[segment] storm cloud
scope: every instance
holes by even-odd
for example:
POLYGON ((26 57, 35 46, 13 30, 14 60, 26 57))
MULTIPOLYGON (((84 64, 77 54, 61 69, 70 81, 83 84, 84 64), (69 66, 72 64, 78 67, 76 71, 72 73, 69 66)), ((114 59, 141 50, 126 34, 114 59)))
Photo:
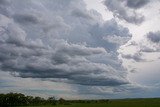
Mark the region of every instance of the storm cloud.
POLYGON ((7 10, 5 15, 1 11, 0 18, 0 69, 5 72, 8 71, 15 77, 30 78, 39 78, 44 80, 69 83, 74 84, 86 85, 93 86, 117 86, 125 84, 129 84, 129 80, 126 77, 126 72, 121 63, 118 57, 117 49, 122 45, 126 43, 131 37, 128 29, 118 24, 114 19, 107 21, 103 21, 100 14, 94 10, 87 11, 83 1, 79 0, 66 0, 68 1, 60 0, 47 1, 39 0, 34 1, 32 0, 16 0, 14 1, 10 1, 7 5, 3 5, 3 9, 7 10))

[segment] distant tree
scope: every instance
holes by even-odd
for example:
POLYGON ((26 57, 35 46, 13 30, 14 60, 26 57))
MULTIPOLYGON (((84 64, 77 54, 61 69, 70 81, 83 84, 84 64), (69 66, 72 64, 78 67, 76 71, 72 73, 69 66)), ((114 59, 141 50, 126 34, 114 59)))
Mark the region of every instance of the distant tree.
POLYGON ((49 97, 47 100, 50 104, 55 105, 56 105, 57 102, 54 96, 53 97, 49 97))
POLYGON ((44 99, 40 97, 35 97, 33 100, 33 104, 35 105, 39 105, 43 104, 45 99, 44 99))
POLYGON ((65 99, 61 98, 59 100, 60 105, 61 104, 65 104, 65 99))
POLYGON ((7 94, 1 94, 0 97, 0 105, 5 107, 12 106, 22 105, 26 105, 27 103, 27 99, 26 101, 25 95, 18 93, 9 93, 7 94))
POLYGON ((27 101, 27 105, 29 105, 33 104, 33 101, 34 97, 32 96, 26 96, 27 101))

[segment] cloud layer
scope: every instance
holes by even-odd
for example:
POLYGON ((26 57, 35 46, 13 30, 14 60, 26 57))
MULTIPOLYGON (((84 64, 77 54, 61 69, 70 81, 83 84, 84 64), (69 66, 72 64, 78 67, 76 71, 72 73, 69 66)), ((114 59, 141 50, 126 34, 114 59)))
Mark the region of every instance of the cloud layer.
POLYGON ((95 86, 117 86, 130 83, 126 77, 126 72, 121 63, 118 57, 117 49, 122 45, 126 43, 131 37, 128 29, 118 24, 114 19, 104 22, 102 19, 100 14, 94 10, 89 11, 85 9, 86 7, 83 1, 79 0, 66 0, 68 1, 60 0, 52 0, 54 1, 46 0, 47 1, 39 0, 34 1, 32 0, 17 0, 13 1, 9 0, 5 1, 4 0, 0 0, 1 3, 0 20, 0 69, 3 71, 9 71, 14 76, 18 76, 24 78, 39 78, 51 81, 62 82, 84 85, 95 86))

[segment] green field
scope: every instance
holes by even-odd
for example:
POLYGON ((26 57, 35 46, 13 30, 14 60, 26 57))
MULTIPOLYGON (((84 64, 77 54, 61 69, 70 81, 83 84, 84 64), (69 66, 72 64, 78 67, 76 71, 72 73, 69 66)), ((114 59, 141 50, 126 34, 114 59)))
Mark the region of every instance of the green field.
POLYGON ((67 105, 63 105, 47 106, 48 105, 44 106, 26 106, 29 107, 160 107, 160 99, 125 99, 123 100, 111 100, 107 103, 75 103, 67 105))

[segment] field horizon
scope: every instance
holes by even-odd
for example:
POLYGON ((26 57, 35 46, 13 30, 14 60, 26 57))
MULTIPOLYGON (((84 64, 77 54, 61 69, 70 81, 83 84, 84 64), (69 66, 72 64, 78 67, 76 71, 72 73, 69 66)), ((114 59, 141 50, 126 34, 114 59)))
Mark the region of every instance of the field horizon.
POLYGON ((25 94, 17 93, 9 93, 7 94, 0 94, 0 107, 139 107, 160 107, 160 98, 133 98, 115 99, 89 99, 69 100, 61 98, 57 99, 54 96, 47 99, 42 98, 37 96, 38 97, 29 96, 23 95, 25 94))

